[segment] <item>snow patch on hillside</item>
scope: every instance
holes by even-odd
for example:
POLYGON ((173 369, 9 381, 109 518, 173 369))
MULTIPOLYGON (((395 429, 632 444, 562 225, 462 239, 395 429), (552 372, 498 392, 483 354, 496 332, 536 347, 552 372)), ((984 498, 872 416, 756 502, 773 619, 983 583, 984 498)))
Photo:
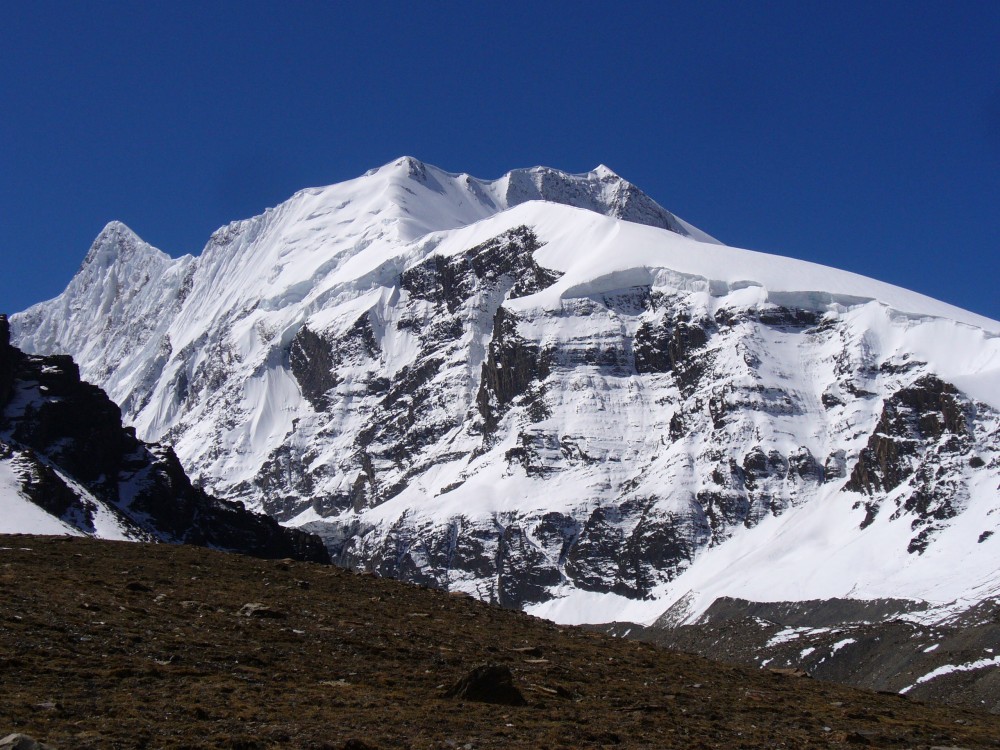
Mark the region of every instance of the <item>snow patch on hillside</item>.
POLYGON ((16 534, 69 535, 77 536, 82 535, 77 530, 51 515, 23 495, 19 478, 12 468, 9 460, 0 460, 0 534, 16 534))

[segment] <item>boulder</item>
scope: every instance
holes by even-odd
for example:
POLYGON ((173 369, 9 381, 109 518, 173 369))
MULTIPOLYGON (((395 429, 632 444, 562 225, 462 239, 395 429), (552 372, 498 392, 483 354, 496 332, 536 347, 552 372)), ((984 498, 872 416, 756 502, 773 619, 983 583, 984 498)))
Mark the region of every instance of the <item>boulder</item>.
POLYGON ((486 664, 477 667, 463 677, 451 688, 446 692, 445 697, 471 701, 514 706, 526 705, 526 701, 519 689, 513 684, 513 675, 508 667, 495 664, 486 664))

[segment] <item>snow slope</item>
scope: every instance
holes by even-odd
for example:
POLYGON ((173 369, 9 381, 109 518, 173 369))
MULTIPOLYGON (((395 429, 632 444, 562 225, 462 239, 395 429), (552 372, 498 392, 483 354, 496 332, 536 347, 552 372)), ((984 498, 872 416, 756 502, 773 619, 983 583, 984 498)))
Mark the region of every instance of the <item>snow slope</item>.
POLYGON ((81 535, 77 530, 46 512, 23 494, 20 481, 9 461, 0 459, 0 533, 19 533, 53 535, 81 535))
POLYGON ((169 259, 117 223, 105 228, 64 294, 12 318, 15 341, 29 352, 71 352, 85 375, 105 387, 144 439, 171 442, 187 470, 211 491, 321 534, 340 562, 470 593, 565 621, 650 620, 675 603, 691 619, 722 594, 770 599, 887 596, 947 600, 993 593, 997 488, 1000 483, 1000 323, 891 285, 815 264, 725 246, 679 220, 605 167, 579 176, 536 167, 486 182, 403 158, 347 183, 303 191, 263 215, 219 229, 198 258, 169 259))

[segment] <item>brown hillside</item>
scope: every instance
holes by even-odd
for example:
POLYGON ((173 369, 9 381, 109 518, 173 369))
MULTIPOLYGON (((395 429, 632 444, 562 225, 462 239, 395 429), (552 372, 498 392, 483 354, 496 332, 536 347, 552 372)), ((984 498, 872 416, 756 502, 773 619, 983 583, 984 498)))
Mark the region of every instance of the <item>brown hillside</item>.
POLYGON ((219 748, 523 748, 618 747, 623 748, 1000 747, 1000 717, 915 703, 902 698, 729 665, 553 624, 459 597, 316 564, 261 560, 192 547, 117 543, 80 539, 0 536, 0 735, 21 731, 60 748, 214 747, 219 748), (469 673, 486 663, 502 667, 476 672, 502 684, 508 667, 513 678, 508 684, 476 685, 469 673), (517 705, 497 705, 472 699, 496 694, 517 705))

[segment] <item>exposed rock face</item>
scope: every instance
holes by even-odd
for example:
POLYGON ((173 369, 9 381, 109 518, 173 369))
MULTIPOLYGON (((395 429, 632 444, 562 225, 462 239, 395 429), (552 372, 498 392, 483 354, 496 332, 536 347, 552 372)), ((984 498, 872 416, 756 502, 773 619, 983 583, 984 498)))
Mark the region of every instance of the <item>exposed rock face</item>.
POLYGON ((625 502, 618 508, 596 508, 586 521, 567 556, 566 573, 580 587, 591 591, 610 592, 637 598, 643 598, 662 577, 671 577, 679 571, 710 534, 703 515, 698 513, 694 528, 688 519, 656 509, 656 497, 625 502))
POLYGON ((304 397, 318 410, 325 410, 329 405, 326 394, 338 384, 334 373, 334 366, 341 363, 334 358, 333 346, 319 335, 311 331, 307 326, 303 326, 298 332, 292 342, 289 357, 291 371, 298 383, 304 397))
POLYGON ((860 453, 845 490, 866 494, 873 499, 864 503, 867 514, 862 526, 869 525, 887 496, 896 504, 896 516, 906 514, 912 518, 911 526, 917 533, 910 541, 908 552, 923 553, 935 531, 941 529, 941 523, 956 516, 968 501, 968 490, 962 479, 962 468, 976 463, 974 427, 975 406, 962 396, 955 387, 932 375, 927 375, 895 393, 884 405, 882 413, 866 447, 860 453))
POLYGON ((527 227, 518 227, 452 258, 433 256, 398 275, 397 284, 402 296, 394 302, 393 318, 387 319, 381 309, 369 308, 340 330, 315 331, 304 325, 292 339, 289 356, 290 368, 303 394, 317 411, 335 414, 354 400, 365 421, 354 437, 350 467, 337 467, 355 476, 349 485, 327 496, 320 488, 333 477, 330 466, 316 462, 307 447, 305 453, 287 445, 275 452, 246 489, 261 492, 263 508, 280 519, 291 518, 308 507, 323 515, 376 506, 395 496, 429 464, 424 456, 443 436, 463 426, 470 403, 462 413, 455 413, 454 404, 467 401, 472 363, 464 361, 469 317, 484 326, 486 335, 496 328, 482 372, 494 374, 480 389, 477 403, 485 432, 496 428, 496 415, 531 382, 545 375, 535 350, 525 353, 517 351, 514 317, 501 307, 502 300, 530 294, 554 282, 556 275, 540 267, 532 258, 539 241, 527 227), (417 353, 411 361, 386 377, 383 367, 383 348, 393 339, 404 339, 417 353), (499 351, 503 340, 517 352, 499 351), (336 373, 349 371, 353 377, 342 379, 336 373), (291 488, 298 497, 288 497, 291 488))
POLYGON ((916 458, 924 451, 928 442, 940 440, 946 432, 954 437, 947 442, 950 449, 958 448, 962 439, 970 436, 967 408, 959 402, 957 389, 933 376, 925 376, 910 386, 899 390, 885 403, 881 416, 867 447, 862 452, 845 489, 872 495, 893 490, 912 474, 919 462, 916 458))
POLYGON ((536 422, 547 416, 541 396, 540 385, 549 374, 549 364, 547 356, 537 345, 526 341, 517 334, 517 317, 501 306, 494 317, 492 338, 489 345, 486 360, 483 364, 479 391, 476 402, 487 435, 495 432, 503 415, 517 398, 528 394, 530 386, 535 385, 532 403, 536 422))
POLYGON ((328 555, 318 539, 300 531, 283 529, 270 518, 250 513, 239 503, 215 499, 190 483, 172 449, 139 441, 132 429, 122 427, 120 411, 99 388, 80 380, 78 368, 69 356, 28 356, 8 344, 5 318, 0 318, 0 375, 5 383, 0 400, 0 461, 7 462, 20 482, 20 494, 72 529, 91 535, 200 544, 267 557, 292 557, 326 562, 328 555))
POLYGON ((678 318, 672 318, 669 314, 661 315, 640 324, 635 335, 633 345, 636 372, 640 374, 651 373, 672 373, 681 389, 691 391, 697 383, 708 364, 699 354, 703 351, 714 328, 710 320, 692 321, 682 312, 678 318))

